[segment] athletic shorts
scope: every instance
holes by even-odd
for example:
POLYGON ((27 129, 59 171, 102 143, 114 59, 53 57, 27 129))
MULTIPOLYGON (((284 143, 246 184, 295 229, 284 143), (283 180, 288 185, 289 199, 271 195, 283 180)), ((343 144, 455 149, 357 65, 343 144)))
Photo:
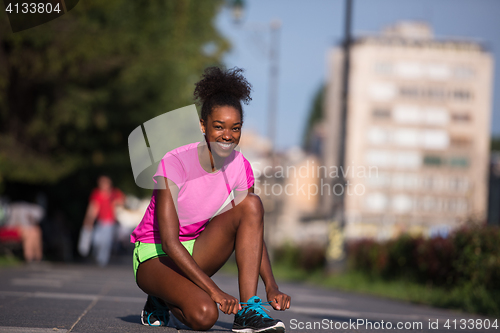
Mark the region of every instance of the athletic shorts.
MULTIPOLYGON (((162 250, 162 245, 154 243, 144 243, 137 241, 135 245, 133 256, 133 263, 134 275, 136 279, 137 270, 140 264, 150 259, 168 255, 162 250)), ((194 244, 196 239, 185 241, 180 243, 186 248, 190 255, 194 254, 193 253, 194 244)))

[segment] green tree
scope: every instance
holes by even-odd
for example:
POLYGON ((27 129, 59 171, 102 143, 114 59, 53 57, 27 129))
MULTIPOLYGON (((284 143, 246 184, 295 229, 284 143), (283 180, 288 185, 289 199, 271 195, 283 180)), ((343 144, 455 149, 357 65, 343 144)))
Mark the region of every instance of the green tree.
POLYGON ((207 65, 220 64, 222 56, 230 47, 212 24, 222 1, 161 1, 91 0, 80 2, 72 11, 53 21, 18 33, 11 33, 5 11, 0 12, 0 180, 35 184, 53 184, 81 169, 97 167, 124 174, 133 181, 128 157, 127 136, 134 128, 157 115, 192 103, 193 84, 207 65))
POLYGON ((309 115, 303 137, 303 146, 305 150, 311 150, 312 138, 314 126, 315 125, 323 120, 324 108, 325 89, 325 85, 323 83, 317 91, 313 99, 311 107, 309 111, 309 115))
POLYGON ((500 137, 496 136, 492 137, 491 136, 490 143, 490 150, 493 151, 500 151, 500 137))

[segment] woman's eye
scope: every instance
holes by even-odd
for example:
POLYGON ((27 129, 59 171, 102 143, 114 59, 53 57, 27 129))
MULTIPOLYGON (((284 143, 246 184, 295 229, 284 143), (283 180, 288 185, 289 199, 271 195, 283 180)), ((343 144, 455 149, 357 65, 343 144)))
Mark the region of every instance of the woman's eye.
POLYGON ((233 131, 237 132, 240 131, 240 128, 233 128, 233 131))

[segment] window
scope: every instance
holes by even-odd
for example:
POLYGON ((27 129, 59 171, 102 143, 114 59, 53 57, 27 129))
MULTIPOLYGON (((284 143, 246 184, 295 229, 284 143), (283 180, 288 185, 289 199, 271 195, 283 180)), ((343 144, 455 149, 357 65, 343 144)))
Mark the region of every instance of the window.
POLYGON ((449 162, 450 166, 455 167, 459 167, 464 168, 469 166, 469 159, 465 157, 452 157, 449 162))
POLYGON ((390 100, 395 97, 396 93, 396 88, 393 84, 389 83, 375 83, 370 86, 369 91, 370 95, 374 100, 378 100, 383 101, 390 100))
POLYGON ((469 182, 467 178, 455 177, 451 177, 448 182, 448 190, 455 193, 458 192, 467 192, 469 188, 469 182))
POLYGON ((427 75, 430 79, 437 80, 444 80, 448 79, 451 75, 451 71, 450 70, 446 65, 442 64, 429 64, 426 69, 427 75))
POLYGON ((446 94, 444 90, 437 88, 430 88, 425 91, 425 96, 431 99, 441 100, 444 99, 446 94))
POLYGON ((366 153, 366 161, 369 166, 388 167, 404 169, 414 169, 420 167, 421 163, 421 157, 418 152, 410 151, 404 151, 396 152, 381 150, 371 150, 366 153))
POLYGON ((445 186, 445 178, 437 176, 436 176, 434 177, 433 178, 433 189, 436 190, 443 190, 443 189, 445 186))
POLYGON ((466 148, 471 146, 472 144, 472 139, 468 137, 461 137, 455 136, 450 138, 450 143, 452 147, 461 148, 466 148))
POLYGON ((412 200, 409 196, 405 195, 397 195, 393 197, 392 202, 392 207, 395 212, 401 213, 405 213, 411 211, 413 204, 412 200))
POLYGON ((404 97, 413 97, 411 98, 417 97, 419 96, 419 92, 418 88, 414 87, 401 87, 400 90, 400 95, 404 97))
POLYGON ((372 111, 372 115, 374 118, 381 119, 389 119, 391 116, 391 111, 388 109, 378 108, 380 109, 375 109, 372 111))
POLYGON ((373 175, 369 177, 368 178, 368 183, 371 187, 376 188, 385 188, 389 186, 390 182, 390 176, 388 173, 382 172, 378 172, 377 175, 373 175))
POLYGON ((471 121, 471 117, 469 113, 463 112, 454 112, 456 113, 452 113, 451 118, 453 122, 460 123, 466 123, 471 121))
POLYGON ((395 159, 395 164, 397 168, 402 169, 412 169, 420 167, 421 163, 421 157, 419 153, 417 152, 407 151, 403 151, 405 152, 397 152, 394 157, 395 159))
POLYGON ((422 188, 427 189, 425 190, 430 190, 434 188, 434 178, 429 176, 425 177, 424 176, 421 180, 422 182, 421 184, 422 188))
POLYGON ((402 78, 407 79, 416 79, 421 77, 423 73, 423 69, 421 65, 421 64, 413 62, 401 62, 396 64, 395 70, 397 75, 402 78))
POLYGON ((419 107, 412 105, 399 105, 394 108, 393 116, 395 121, 399 123, 413 124, 417 124, 420 123, 422 114, 421 113, 419 107))
POLYGON ((372 150, 367 152, 366 156, 366 160, 369 166, 389 167, 392 166, 392 155, 390 151, 374 150, 372 150))
POLYGON ((444 162, 444 160, 440 157, 439 156, 427 155, 428 156, 424 156, 424 160, 423 161, 424 165, 431 166, 439 166, 443 164, 444 162))
POLYGON ((468 203, 466 199, 460 198, 453 198, 448 200, 448 211, 454 213, 466 213, 468 209, 468 203))
POLYGON ((418 186, 418 179, 419 179, 417 175, 410 173, 395 173, 392 178, 392 187, 396 189, 406 189, 413 190, 417 188, 418 186))
POLYGON ((463 199, 459 199, 457 200, 456 209, 458 213, 467 213, 468 209, 468 205, 467 200, 463 199))
POLYGON ((382 211, 387 208, 388 201, 386 195, 385 195, 381 193, 372 193, 368 195, 367 194, 365 203, 367 208, 374 211, 382 211))
POLYGON ((436 205, 436 201, 431 197, 424 197, 422 201, 422 209, 425 211, 430 211, 434 210, 436 205))
POLYGON ((433 107, 428 107, 423 110, 423 118, 425 122, 426 123, 430 125, 441 126, 448 124, 449 120, 449 115, 446 109, 445 108, 433 107))
POLYGON ((393 70, 393 66, 392 63, 388 62, 377 62, 374 67, 374 71, 378 74, 386 75, 391 74, 393 70))
POLYGON ((419 143, 419 134, 417 130, 409 128, 402 128, 394 131, 394 143, 397 145, 405 147, 417 147, 419 143))
POLYGON ((423 130, 422 133, 423 142, 422 146, 427 149, 436 150, 446 149, 449 145, 449 137, 447 132, 442 130, 423 130))
POLYGON ((369 142, 370 143, 374 145, 381 145, 389 143, 390 137, 390 133, 386 130, 383 129, 379 127, 371 127, 367 133, 367 138, 369 142))
POLYGON ((474 77, 475 73, 473 69, 468 67, 462 66, 460 67, 455 68, 454 72, 454 76, 457 78, 462 79, 469 79, 474 77))
POLYGON ((468 91, 464 90, 455 90, 454 92, 453 90, 453 95, 454 99, 461 101, 466 101, 472 98, 472 94, 468 91))
POLYGON ((405 176, 407 176, 403 173, 395 173, 392 178, 392 187, 396 189, 404 189, 405 185, 405 176))
POLYGON ((422 123, 435 126, 444 126, 448 124, 449 120, 449 114, 447 109, 442 107, 427 107, 421 108, 415 105, 407 104, 408 105, 401 104, 395 106, 393 111, 393 115, 394 121, 399 123, 414 124, 420 124, 422 123))

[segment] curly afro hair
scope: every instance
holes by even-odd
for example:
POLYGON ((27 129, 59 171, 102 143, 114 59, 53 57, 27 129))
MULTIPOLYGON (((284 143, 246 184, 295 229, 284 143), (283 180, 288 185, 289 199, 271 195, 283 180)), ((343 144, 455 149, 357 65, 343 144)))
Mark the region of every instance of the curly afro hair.
POLYGON ((195 84, 194 97, 202 105, 201 114, 201 119, 207 123, 207 118, 215 107, 222 106, 229 106, 233 107, 239 111, 243 123, 243 112, 241 102, 242 101, 247 105, 251 100, 250 94, 251 90, 251 85, 242 74, 243 69, 235 67, 235 68, 224 70, 218 67, 208 67, 205 70, 201 80, 195 84))

